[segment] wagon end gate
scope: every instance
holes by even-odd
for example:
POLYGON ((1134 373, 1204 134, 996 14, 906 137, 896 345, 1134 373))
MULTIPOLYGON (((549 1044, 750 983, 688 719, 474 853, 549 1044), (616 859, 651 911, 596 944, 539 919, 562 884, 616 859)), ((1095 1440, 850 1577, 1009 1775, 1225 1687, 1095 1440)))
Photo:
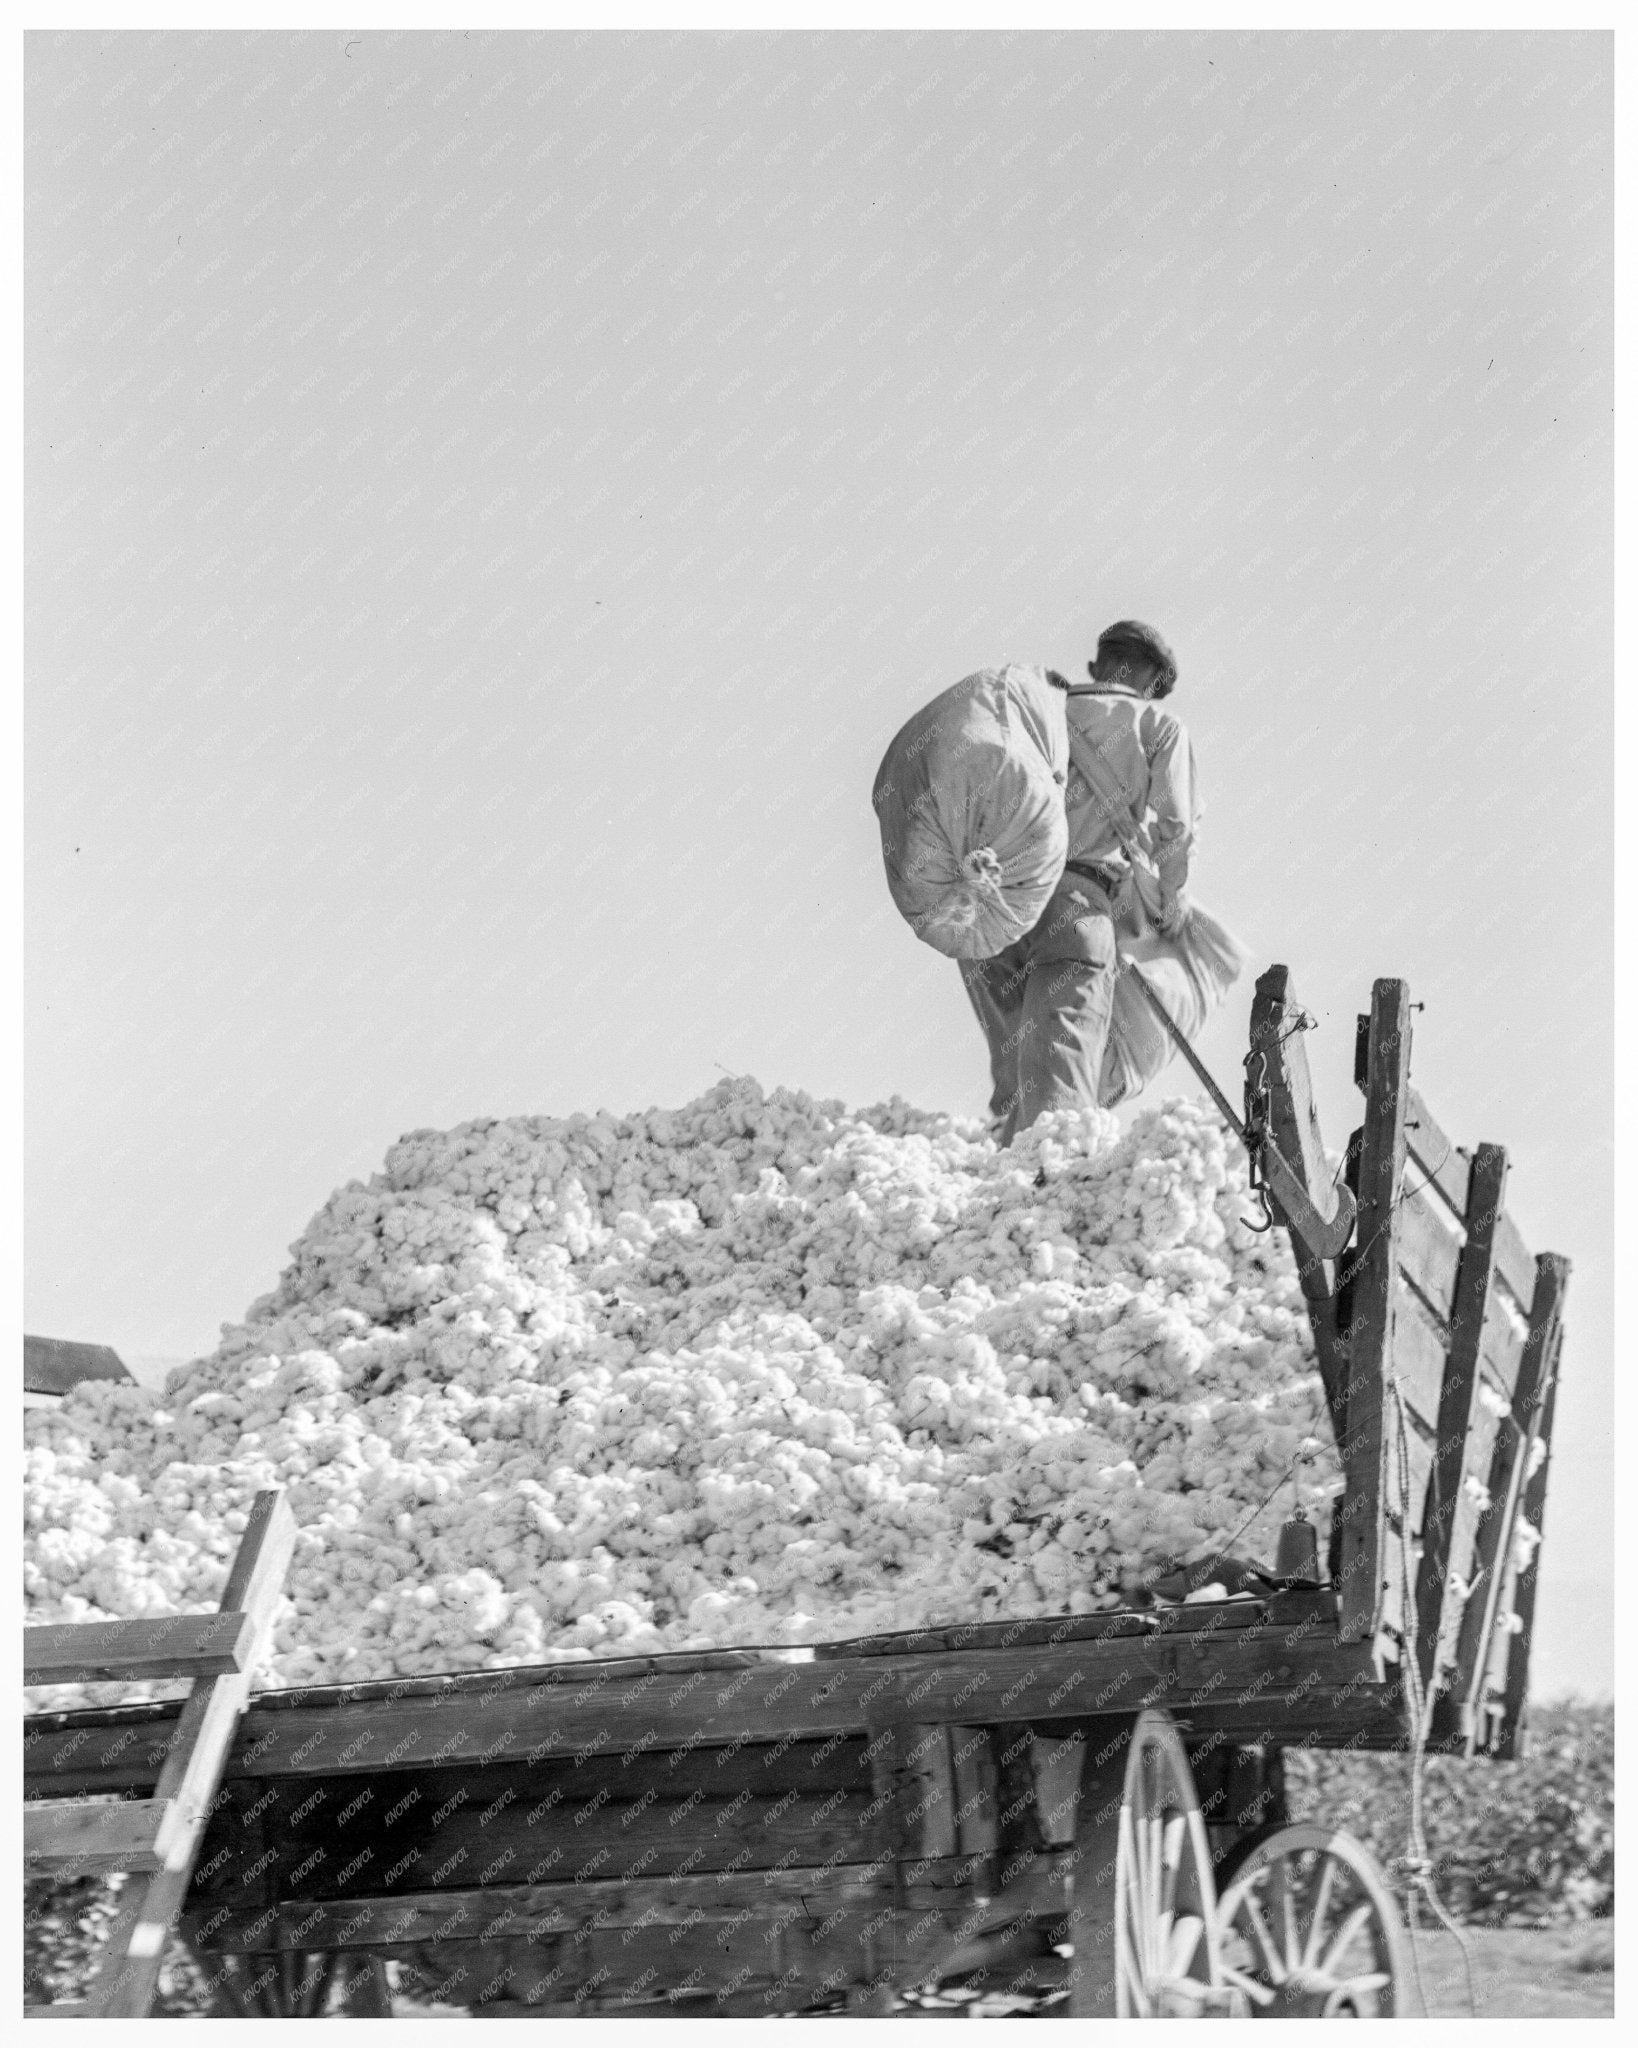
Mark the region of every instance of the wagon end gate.
MULTIPOLYGON (((1358 1207, 1353 1237, 1333 1263, 1316 1258, 1286 1215, 1345 1479, 1330 1554, 1344 1640, 1369 1643, 1385 1678, 1397 1670, 1403 1699, 1424 1701, 1424 1733, 1430 1748, 1511 1757, 1525 1700, 1569 1261, 1551 1252, 1533 1258, 1504 1205, 1508 1155, 1497 1144, 1462 1149, 1447 1137, 1411 1079, 1412 1007, 1406 982, 1381 978, 1356 1032, 1355 1079, 1365 1098, 1364 1121, 1348 1141, 1344 1169, 1358 1207)), ((1309 1190, 1323 1201, 1328 1177, 1289 970, 1276 965, 1258 980, 1250 1039, 1268 1093, 1270 1132, 1309 1190)))

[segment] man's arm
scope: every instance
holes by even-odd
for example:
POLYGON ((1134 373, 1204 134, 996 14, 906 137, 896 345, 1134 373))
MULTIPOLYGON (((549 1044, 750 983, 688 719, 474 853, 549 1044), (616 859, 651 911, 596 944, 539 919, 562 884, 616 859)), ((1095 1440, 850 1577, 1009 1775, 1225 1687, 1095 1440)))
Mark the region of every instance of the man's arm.
POLYGON ((1149 807, 1153 815, 1149 830, 1162 896, 1160 928, 1167 932, 1179 926, 1187 912, 1186 892, 1202 809, 1191 743, 1182 724, 1167 715, 1157 722, 1159 729, 1150 757, 1149 807))

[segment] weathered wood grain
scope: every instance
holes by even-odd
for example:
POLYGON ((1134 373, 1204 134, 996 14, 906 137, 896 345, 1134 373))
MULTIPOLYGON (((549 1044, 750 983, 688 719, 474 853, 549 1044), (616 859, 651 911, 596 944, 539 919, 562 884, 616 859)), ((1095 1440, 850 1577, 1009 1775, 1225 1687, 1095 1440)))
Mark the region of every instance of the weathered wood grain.
POLYGON ((1496 1221, 1495 1252, 1496 1269, 1520 1308, 1528 1315, 1533 1302, 1537 1260, 1530 1252, 1512 1219, 1504 1212, 1496 1221))
MULTIPOLYGON (((1525 1710, 1539 1574, 1539 1547, 1530 1568, 1515 1578, 1512 1607, 1522 1626, 1509 1640, 1502 1708, 1493 1754, 1508 1760, 1514 1756, 1518 1730, 1525 1710)), ((1545 1502, 1549 1472, 1563 1338, 1562 1316, 1546 1376, 1546 1389, 1537 1436, 1545 1449, 1535 1472, 1524 1484, 1520 1511, 1541 1535, 1544 1531, 1545 1502)))
POLYGON ((1375 1636, 1382 1589, 1386 1521, 1384 1375, 1392 1350, 1398 1269, 1399 1199, 1405 1155, 1404 1117, 1410 1058, 1410 1002, 1406 983, 1382 978, 1374 984, 1370 1019, 1365 1119, 1358 1171, 1358 1252, 1353 1262, 1348 1327, 1349 1366, 1347 1431, 1340 1449, 1345 1477, 1338 1576, 1341 1599, 1340 1631, 1345 1641, 1369 1640, 1375 1636))
POLYGON ((154 1799, 102 1803, 79 1799, 27 1802, 24 1806, 24 1865, 32 1875, 79 1874, 94 1871, 148 1872, 161 1867, 155 1840, 170 1807, 154 1799))
POLYGON ((1489 1506, 1479 1515, 1474 1547, 1472 1577, 1479 1581, 1464 1610, 1458 1633, 1449 1688, 1435 1703, 1433 1726, 1440 1735, 1461 1738, 1469 1756, 1489 1748, 1491 1736, 1480 1710, 1497 1625, 1502 1613, 1501 1599, 1530 1437, 1539 1425, 1538 1403, 1542 1400, 1546 1370, 1555 1352, 1570 1262, 1555 1254, 1543 1254, 1538 1260, 1529 1331, 1514 1393, 1513 1414, 1517 1421, 1497 1428, 1488 1479, 1489 1506))
POLYGON ((1398 1230, 1398 1253, 1401 1270, 1412 1287, 1418 1292, 1441 1328, 1448 1326, 1453 1311, 1462 1240, 1448 1221, 1448 1213, 1425 1187, 1418 1189, 1413 1185, 1406 1189, 1400 1207, 1398 1230))
MULTIPOLYGON (((1444 1626, 1445 1595, 1459 1497, 1473 1424, 1481 1345, 1492 1296, 1495 1232, 1502 1210, 1508 1164, 1503 1148, 1483 1144, 1476 1153, 1469 1178, 1466 1235, 1452 1310, 1449 1351, 1440 1391, 1435 1434, 1435 1454, 1426 1509, 1421 1524, 1422 1551, 1416 1583, 1416 1655, 1424 1693, 1434 1687, 1444 1626)), ((1506 1322, 1497 1303, 1496 1319, 1506 1322)))
POLYGON ((1445 1373, 1447 1340, 1444 1326, 1436 1323, 1420 1296, 1401 1279, 1394 1320, 1392 1371, 1400 1392, 1430 1437, 1435 1434, 1445 1373))
MULTIPOLYGON (((1300 1009, 1288 967, 1276 964, 1258 978, 1252 1004, 1247 1089, 1260 1071, 1269 1091, 1269 1132, 1304 1187, 1328 1217, 1332 1176, 1326 1158, 1302 1034, 1291 1026, 1300 1009)), ((1345 1425, 1347 1361, 1338 1321, 1335 1298, 1336 1262, 1314 1260, 1292 1241, 1334 1432, 1340 1435, 1345 1425)), ((1278 1214, 1277 1198, 1269 1197, 1278 1214)))
POLYGON ((24 1629, 25 1683, 29 1686, 176 1677, 194 1678, 247 1670, 254 1651, 256 1623, 247 1613, 233 1612, 150 1616, 94 1623, 45 1624, 24 1629))
POLYGON ((1470 1155, 1445 1135, 1415 1086, 1408 1090, 1406 1109, 1407 1149, 1418 1180, 1437 1190, 1447 1204, 1449 1216, 1458 1224, 1464 1223, 1469 1209, 1470 1155))
MULTIPOLYGON (((159 1817, 154 1847, 159 1866, 147 1883, 128 1886, 86 1986, 87 2004, 103 2018, 143 2017, 151 2010, 167 1938, 183 1909, 196 1859, 202 1823, 216 1793, 249 1690, 250 1672, 244 1670, 198 1680, 179 1710, 174 1745, 161 1767, 152 1801, 159 1817)), ((252 1656, 266 1643, 298 1533, 287 1498, 278 1490, 257 1493, 220 1602, 220 1612, 241 1612, 252 1626, 252 1656)))

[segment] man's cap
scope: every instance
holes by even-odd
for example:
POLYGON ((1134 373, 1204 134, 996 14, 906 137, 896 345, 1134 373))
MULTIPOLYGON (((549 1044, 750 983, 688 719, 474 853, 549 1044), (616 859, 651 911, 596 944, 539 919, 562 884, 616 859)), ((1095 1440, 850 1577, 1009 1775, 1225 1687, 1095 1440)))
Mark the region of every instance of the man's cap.
POLYGON ((1122 620, 1106 628, 1099 636, 1098 649, 1100 657, 1107 646, 1127 647, 1148 658, 1161 667, 1172 682, 1177 681, 1178 671, 1176 659, 1169 645, 1158 631, 1146 623, 1136 620, 1122 620))

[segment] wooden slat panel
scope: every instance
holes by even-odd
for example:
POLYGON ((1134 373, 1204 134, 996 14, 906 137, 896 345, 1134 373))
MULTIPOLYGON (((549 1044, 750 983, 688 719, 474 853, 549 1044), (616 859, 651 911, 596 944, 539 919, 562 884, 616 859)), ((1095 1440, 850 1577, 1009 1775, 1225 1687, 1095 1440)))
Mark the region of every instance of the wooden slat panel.
POLYGON ((1393 1367, 1400 1392, 1430 1437, 1436 1432, 1447 1354, 1444 1332, 1434 1324, 1419 1296, 1401 1281, 1395 1313, 1393 1367))
POLYGON ((1569 1269, 1568 1261, 1551 1254, 1540 1257, 1529 1331, 1514 1398, 1514 1415, 1530 1418, 1527 1432, 1504 1424, 1497 1429, 1488 1482, 1490 1506, 1480 1515, 1474 1550, 1473 1575, 1484 1574, 1465 1610, 1458 1634, 1451 1688, 1437 1703, 1434 1730, 1442 1736, 1461 1735, 1471 1756, 1486 1740, 1477 1711, 1488 1665, 1517 1506, 1528 1435, 1533 1431, 1546 1368, 1556 1348, 1563 1297, 1569 1269))
POLYGON ((1416 1602, 1417 1661, 1424 1694, 1435 1683, 1444 1629, 1445 1598, 1467 1449, 1472 1435, 1480 1351, 1486 1324, 1492 1313, 1505 1324, 1500 1304, 1494 1302, 1491 1284, 1495 1227, 1501 1213, 1507 1173, 1507 1155, 1501 1147, 1480 1146, 1470 1175, 1466 1242, 1462 1253, 1452 1314, 1449 1354, 1441 1390, 1435 1430, 1436 1453, 1422 1528, 1423 1553, 1418 1568, 1416 1602))
POLYGON ((514 1884, 282 1904, 272 1914, 239 1910, 190 1917, 190 1936, 204 1952, 355 1949, 455 1940, 542 1939, 593 1923, 618 1929, 642 1924, 667 1927, 732 1919, 746 1910, 772 1912, 811 1895, 823 1898, 827 1910, 878 1901, 892 1893, 891 1868, 869 1861, 615 1881, 593 1878, 532 1885, 514 1884))
POLYGON ((34 1875, 89 1871, 146 1872, 160 1867, 155 1845, 158 1830, 169 1814, 168 1803, 154 1799, 106 1803, 74 1799, 24 1803, 24 1856, 27 1867, 34 1875))
POLYGON ((1359 1163, 1358 1255, 1354 1264, 1350 1299, 1348 1421, 1341 1452, 1346 1489, 1339 1508, 1341 1632, 1346 1641, 1373 1640, 1381 1594, 1386 1502, 1383 1400, 1385 1372, 1390 1360, 1399 1261, 1397 1196, 1404 1166, 1404 1113, 1410 1058, 1409 990, 1403 981, 1382 979, 1373 988, 1363 1140, 1359 1163))
POLYGON ((943 1651, 1059 1644, 1068 1641, 1102 1641, 1144 1635, 1152 1625, 1149 1615, 1133 1611, 1117 1611, 1101 1614, 1049 1617, 952 1625, 946 1628, 889 1632, 813 1646, 815 1661, 831 1662, 867 1656, 895 1656, 943 1651))
MULTIPOLYGON (((101 2017, 145 2017, 151 2008, 168 1935, 176 1923, 189 1890, 201 1825, 216 1791, 249 1691, 249 1670, 198 1679, 179 1712, 176 1741, 161 1770, 154 1800, 164 1811, 154 1840, 160 1866, 147 1884, 128 1886, 86 1987, 87 2002, 101 2017)), ((220 1602, 220 1612, 242 1612, 252 1624, 254 1657, 268 1638, 295 1544, 297 1527, 283 1491, 268 1490, 257 1493, 220 1602)))
POLYGON ((1481 1365, 1486 1375, 1510 1402, 1528 1338, 1528 1326, 1520 1328, 1516 1321, 1510 1291, 1501 1287, 1493 1274, 1490 1292, 1486 1302, 1484 1328, 1481 1343, 1481 1365))
POLYGON ((1451 1227, 1445 1206, 1425 1190, 1408 1192, 1400 1207, 1398 1255, 1400 1266, 1409 1282, 1417 1288, 1441 1323, 1447 1325, 1452 1317, 1462 1241, 1451 1227))
MULTIPOLYGON (((1151 1632, 1123 1639, 921 1655, 751 1668, 688 1692, 611 1685, 595 1695, 586 1687, 543 1684, 512 1688, 499 1685, 452 1694, 446 1701, 378 1695, 350 1705, 312 1704, 299 1692, 281 1709, 254 1701, 243 1718, 227 1772, 233 1779, 260 1780, 401 1768, 597 1754, 620 1756, 644 1741, 656 1749, 686 1741, 701 1747, 860 1732, 898 1700, 902 1716, 961 1722, 1044 1719, 1126 1711, 1130 1704, 1192 1695, 1202 1687, 1245 1688, 1275 1660, 1302 1677, 1310 1662, 1335 1671, 1337 1685, 1358 1680, 1370 1663, 1310 1623, 1300 1629, 1266 1620, 1242 1628, 1175 1637, 1151 1632)), ((143 1724, 143 1742, 152 1750, 167 1707, 143 1724)), ((52 1744, 72 1743, 89 1723, 79 1720, 71 1732, 53 1732, 52 1744)), ((44 1771, 54 1751, 43 1747, 28 1769, 44 1771)))
POLYGON ((197 1677, 245 1670, 253 1650, 255 1626, 250 1616, 236 1612, 153 1616, 94 1623, 40 1625, 25 1629, 25 1685, 43 1685, 169 1677, 197 1677))
POLYGON ((1498 1220, 1496 1232, 1496 1268, 1520 1308, 1528 1315, 1533 1301, 1537 1262, 1530 1252, 1512 1219, 1504 1213, 1498 1220))
POLYGON ((89 1381, 117 1381, 135 1384, 133 1376, 112 1347, 24 1335, 24 1391, 52 1395, 64 1395, 76 1385, 89 1381))
POLYGON ((1397 1436, 1391 1452, 1391 1482, 1390 1515, 1392 1522, 1408 1538, 1419 1541, 1436 1447, 1430 1435, 1423 1435, 1413 1422, 1403 1435, 1403 1467, 1397 1436), (1401 1513, 1399 1504, 1406 1480, 1408 1474, 1408 1491, 1405 1495, 1407 1512, 1401 1513))
MULTIPOLYGON (((1302 1033, 1291 1027, 1301 1008, 1287 967, 1275 964, 1258 979, 1252 1005, 1247 1089, 1260 1071, 1269 1090, 1270 1136, 1325 1215, 1333 1213, 1328 1200, 1332 1177, 1326 1161, 1302 1033)), ((1340 1437, 1345 1430, 1347 1362, 1337 1318, 1335 1263, 1312 1260, 1292 1237, 1299 1281, 1306 1302, 1334 1435, 1340 1437)))
POLYGON ((1453 1221, 1464 1222, 1469 1208, 1470 1157, 1444 1134, 1419 1092, 1413 1086, 1408 1092, 1406 1122, 1407 1145, 1417 1181, 1436 1189, 1444 1198, 1453 1221))
MULTIPOLYGON (((1540 1549, 1539 1545, 1529 1569, 1515 1579, 1513 1609, 1522 1626, 1510 1639, 1501 1721, 1494 1753, 1509 1760, 1514 1754, 1516 1737, 1526 1700, 1536 1598, 1540 1580, 1540 1549)), ((1561 1318, 1537 1435, 1544 1449, 1536 1470, 1523 1487, 1521 1512, 1540 1535, 1544 1535, 1544 1515, 1564 1327, 1561 1318)))

